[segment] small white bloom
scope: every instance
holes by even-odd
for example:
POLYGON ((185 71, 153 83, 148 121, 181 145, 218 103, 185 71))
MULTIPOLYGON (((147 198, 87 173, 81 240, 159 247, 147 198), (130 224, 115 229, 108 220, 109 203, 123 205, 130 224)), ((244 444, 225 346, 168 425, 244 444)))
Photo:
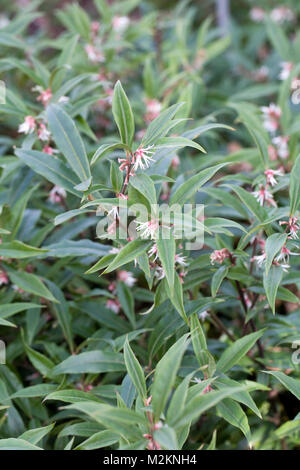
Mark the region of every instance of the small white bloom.
POLYGON ((289 260, 289 256, 299 256, 299 253, 294 253, 289 250, 286 246, 283 246, 279 254, 279 255, 276 256, 275 261, 279 263, 283 261, 285 264, 286 265, 288 264, 289 260))
POLYGON ((0 15, 0 29, 5 28, 9 23, 10 22, 7 16, 3 15, 0 15))
POLYGON ((255 22, 261 22, 264 20, 265 14, 265 13, 263 9, 259 7, 252 7, 250 11, 250 19, 255 22))
POLYGON ((268 169, 263 173, 265 174, 267 179, 267 183, 271 184, 271 186, 275 186, 277 183, 277 179, 276 181, 275 176, 283 176, 283 172, 280 170, 276 170, 268 169))
POLYGON ((60 103, 65 103, 69 102, 70 98, 66 96, 61 96, 58 101, 60 103))
POLYGON ((165 276, 165 272, 163 268, 159 266, 157 266, 155 271, 154 276, 155 276, 157 280, 162 280, 165 276))
POLYGON ((280 24, 284 23, 286 21, 291 21, 295 18, 294 14, 290 8, 284 6, 280 6, 275 8, 271 11, 271 12, 270 16, 273 21, 280 24))
POLYGON ((280 264, 280 266, 283 270, 284 272, 288 272, 288 271, 290 267, 290 265, 286 264, 280 264))
POLYGON ((186 256, 182 256, 182 254, 180 253, 175 255, 175 263, 177 263, 181 266, 188 266, 188 263, 186 262, 187 258, 186 256))
POLYGON ((146 238, 150 237, 151 239, 155 239, 157 230, 158 230, 159 224, 158 220, 154 219, 150 219, 152 220, 146 222, 142 222, 136 221, 137 227, 137 231, 141 231, 141 236, 142 238, 146 238))
POLYGON ((109 252, 111 254, 118 254, 120 252, 120 248, 114 247, 112 247, 109 252))
POLYGON ((209 314, 206 310, 198 314, 199 319, 203 322, 205 321, 208 316, 209 318, 209 314))
POLYGON ((271 133, 275 132, 278 129, 279 125, 279 121, 281 114, 281 108, 273 103, 272 102, 269 106, 265 106, 261 107, 261 111, 263 112, 263 116, 264 126, 267 131, 271 133))
POLYGON ((158 250, 157 245, 155 242, 152 247, 149 249, 148 254, 150 258, 151 256, 155 255, 154 260, 155 261, 158 257, 158 250))
POLYGON ((112 208, 108 211, 107 215, 112 218, 115 219, 117 218, 119 213, 118 210, 118 206, 112 206, 112 208))
POLYGON ((266 258, 266 253, 264 252, 263 254, 256 256, 255 256, 250 260, 252 261, 256 261, 259 268, 261 268, 265 262, 266 258))
POLYGON ((294 77, 291 82, 291 90, 295 91, 298 90, 299 90, 300 86, 300 79, 298 77, 294 77))
POLYGON ((289 137, 279 136, 272 138, 272 142, 276 147, 277 151, 280 158, 284 159, 288 158, 289 154, 288 141, 289 137))
POLYGON ((96 49, 93 45, 89 44, 88 43, 85 47, 85 50, 90 61, 94 63, 104 62, 105 58, 102 52, 96 49))
POLYGON ((272 205, 275 207, 277 207, 277 206, 272 194, 262 185, 260 185, 259 190, 252 192, 252 194, 257 200, 262 207, 266 201, 267 202, 267 206, 272 205))
POLYGON ((30 134, 35 131, 36 126, 36 122, 34 117, 32 116, 26 116, 24 122, 19 126, 18 131, 19 133, 30 134))
POLYGON ((106 303, 106 308, 110 309, 111 310, 115 313, 118 314, 120 310, 120 304, 118 300, 108 299, 106 303))
POLYGON ((126 16, 114 16, 112 20, 112 26, 115 31, 119 33, 123 33, 128 27, 130 23, 130 19, 126 16))
POLYGON ((48 130, 45 125, 46 124, 40 123, 38 131, 38 136, 41 141, 48 141, 49 139, 51 134, 49 130, 48 130))
POLYGON ((136 170, 140 167, 143 170, 149 167, 150 166, 150 162, 155 160, 150 156, 154 153, 153 146, 152 144, 151 146, 144 148, 138 148, 134 154, 134 170, 136 170))
POLYGON ((63 188, 56 185, 55 185, 51 191, 50 192, 49 197, 49 201, 54 204, 55 203, 59 203, 64 199, 66 198, 66 192, 63 188))
POLYGON ((123 270, 118 272, 118 279, 123 282, 129 287, 134 287, 132 286, 136 283, 136 279, 131 272, 123 270))
POLYGON ((281 69, 279 76, 279 79, 283 81, 287 79, 290 75, 290 73, 293 67, 293 63, 289 62, 282 62, 280 63, 281 69))

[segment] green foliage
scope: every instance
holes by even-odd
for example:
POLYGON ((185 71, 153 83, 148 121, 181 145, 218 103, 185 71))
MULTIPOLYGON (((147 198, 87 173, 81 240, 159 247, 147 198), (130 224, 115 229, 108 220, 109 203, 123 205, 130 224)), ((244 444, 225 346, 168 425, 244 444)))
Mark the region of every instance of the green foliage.
POLYGON ((300 60, 299 3, 293 0, 287 10, 263 0, 258 21, 248 1, 231 10, 232 19, 223 35, 217 23, 215 2, 173 2, 172 8, 152 0, 69 2, 19 2, 0 1, 0 78, 6 85, 5 100, 0 101, 0 450, 187 449, 299 449, 300 420, 297 405, 300 399, 299 350, 300 333, 299 212, 300 195, 299 94, 300 60), (4 341, 6 361, 1 356, 4 341))

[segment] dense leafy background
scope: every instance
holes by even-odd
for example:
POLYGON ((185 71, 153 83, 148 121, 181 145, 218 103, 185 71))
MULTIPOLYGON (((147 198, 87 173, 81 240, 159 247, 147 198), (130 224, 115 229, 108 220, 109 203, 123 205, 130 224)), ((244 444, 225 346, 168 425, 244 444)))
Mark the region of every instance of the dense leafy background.
MULTIPOLYGON (((299 369, 300 315, 299 303, 300 271, 297 217, 300 203, 299 100, 292 94, 299 88, 300 64, 299 2, 232 1, 230 19, 219 28, 214 2, 138 1, 134 0, 62 2, 0 0, 0 78, 6 83, 6 102, 0 105, 0 286, 0 338, 6 343, 6 364, 0 365, 0 449, 182 449, 298 449, 300 444, 300 382, 299 369), (119 193, 128 197, 128 203, 197 203, 205 205, 205 241, 203 249, 188 251, 180 240, 159 238, 153 251, 153 239, 125 240, 97 239, 98 208, 113 209, 119 193), (148 147, 149 168, 139 168, 125 185, 127 171, 119 172, 120 159, 148 147)), ((198 215, 191 211, 191 222, 198 215)))

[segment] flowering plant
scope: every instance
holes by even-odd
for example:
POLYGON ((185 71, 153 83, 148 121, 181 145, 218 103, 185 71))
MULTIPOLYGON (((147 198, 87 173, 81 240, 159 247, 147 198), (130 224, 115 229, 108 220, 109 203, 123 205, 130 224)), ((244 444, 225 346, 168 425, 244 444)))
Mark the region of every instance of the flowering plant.
POLYGON ((0 74, 7 90, 0 106, 1 125, 0 148, 0 340, 6 351, 0 367, 0 449, 236 449, 293 449, 298 447, 300 384, 297 342, 300 336, 299 299, 299 207, 300 203, 299 106, 298 96, 300 65, 298 32, 290 41, 290 33, 300 12, 296 1, 293 7, 242 7, 225 30, 216 27, 209 15, 215 15, 214 2, 201 10, 190 2, 177 2, 174 11, 161 10, 150 1, 95 1, 58 7, 54 14, 47 10, 47 2, 2 2, 6 11, 0 18, 0 74))

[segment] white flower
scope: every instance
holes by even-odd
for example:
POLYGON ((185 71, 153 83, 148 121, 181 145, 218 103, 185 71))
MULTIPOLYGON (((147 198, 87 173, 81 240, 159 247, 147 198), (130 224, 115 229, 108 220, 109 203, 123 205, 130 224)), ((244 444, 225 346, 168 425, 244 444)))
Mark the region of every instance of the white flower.
POLYGON ((182 254, 180 253, 175 255, 175 263, 177 263, 181 266, 188 266, 188 263, 186 261, 187 257, 186 256, 182 256, 182 254))
POLYGON ((93 45, 89 44, 88 43, 85 47, 85 50, 90 61, 94 63, 102 62, 106 59, 105 58, 101 51, 97 50, 93 45))
POLYGON ((9 24, 9 20, 7 16, 4 15, 0 15, 0 29, 4 28, 9 24))
POLYGON ((123 282, 129 287, 134 287, 132 286, 136 283, 136 279, 131 272, 123 270, 118 272, 118 279, 123 282))
POLYGON ((273 103, 272 103, 268 106, 264 106, 260 108, 263 113, 264 126, 267 131, 271 133, 275 132, 278 129, 279 125, 279 119, 281 115, 281 108, 273 103))
POLYGON ((60 103, 65 103, 69 101, 70 99, 69 97, 65 96, 61 96, 58 101, 60 103))
POLYGON ((119 33, 123 33, 128 27, 130 23, 130 19, 126 16, 114 16, 112 20, 112 26, 115 31, 119 33))
POLYGON ((288 140, 290 138, 282 136, 277 136, 272 139, 273 144, 276 146, 277 151, 280 158, 284 159, 288 158, 289 155, 288 140))
POLYGON ((162 104, 156 99, 147 99, 146 102, 146 106, 147 112, 157 115, 159 115, 160 112, 162 108, 162 104))
POLYGON ((256 191, 252 192, 253 195, 257 200, 262 207, 266 201, 267 202, 267 206, 272 205, 275 207, 277 207, 276 203, 273 198, 273 195, 262 185, 261 184, 258 191, 256 191))
POLYGON ((198 314, 199 319, 200 319, 203 323, 208 316, 209 318, 209 314, 206 310, 198 314))
POLYGON ((136 221, 137 227, 137 231, 141 231, 141 237, 143 238, 147 238, 150 236, 151 240, 152 239, 156 238, 156 233, 158 229, 159 225, 159 224, 158 220, 154 219, 150 219, 152 220, 146 222, 142 222, 136 221))
POLYGON ((107 215, 112 218, 115 219, 117 218, 119 213, 118 210, 118 206, 112 206, 112 208, 108 211, 107 215))
POLYGON ((265 262, 266 258, 266 253, 264 252, 263 254, 256 256, 255 256, 250 260, 252 261, 256 261, 259 268, 261 268, 265 262))
POLYGON ((286 266, 289 261, 289 256, 299 256, 299 253, 294 253, 289 250, 286 246, 283 246, 279 254, 279 255, 276 256, 275 261, 279 263, 282 261, 287 264, 285 264, 286 266))
POLYGON ((290 73, 293 67, 293 63, 289 62, 280 62, 281 70, 278 78, 281 80, 286 80, 290 75, 290 73))
POLYGON ((269 74, 269 69, 267 66, 263 65, 255 71, 253 72, 253 76, 256 81, 264 81, 268 78, 269 74))
POLYGON ((286 21, 292 21, 294 18, 294 14, 290 8, 284 6, 280 6, 278 7, 273 9, 271 12, 270 16, 273 21, 277 23, 281 24, 286 21))
POLYGON ((50 131, 46 128, 45 124, 41 123, 40 122, 38 132, 38 136, 41 141, 48 141, 49 139, 51 134, 50 131))
POLYGON ((19 133, 30 134, 35 131, 36 126, 36 122, 33 116, 26 116, 24 122, 19 126, 18 131, 19 133))
POLYGON ((150 258, 151 256, 155 255, 154 260, 155 261, 158 257, 158 250, 157 245, 155 242, 152 247, 149 249, 148 254, 150 258))
POLYGON ((265 174, 267 179, 267 183, 271 184, 271 186, 273 186, 277 184, 277 180, 275 179, 274 175, 279 176, 283 176, 283 174, 281 170, 276 170, 268 169, 263 173, 265 174))
POLYGON ((37 96, 37 101, 39 101, 46 107, 51 99, 52 97, 52 92, 50 88, 49 88, 45 90, 40 86, 38 85, 34 87, 33 86, 32 91, 40 93, 39 94, 38 98, 37 96))
POLYGON ((50 155, 57 154, 58 152, 58 150, 51 147, 52 146, 46 145, 43 148, 43 152, 48 154, 50 155))
POLYGON ((114 247, 113 246, 109 252, 111 254, 118 254, 120 252, 120 248, 114 247))
POLYGON ((64 199, 66 198, 66 191, 62 188, 56 185, 55 185, 49 194, 49 199, 51 203, 59 203, 64 199))
POLYGON ((115 313, 118 314, 120 310, 120 304, 118 300, 108 299, 106 303, 106 308, 110 309, 111 310, 115 313))
POLYGON ((165 276, 165 272, 163 268, 159 266, 157 266, 155 271, 154 275, 157 279, 158 280, 162 280, 165 276))
POLYGON ((298 77, 294 77, 291 82, 291 89, 294 91, 298 90, 300 87, 300 79, 298 77))
POLYGON ((255 22, 261 22, 264 20, 265 14, 265 13, 263 9, 259 7, 252 7, 250 11, 250 19, 255 22))
POLYGON ((150 146, 145 148, 138 148, 134 154, 134 170, 136 170, 140 167, 142 170, 149 167, 150 166, 150 162, 155 160, 150 156, 153 154, 154 150, 150 150, 153 148, 153 145, 150 146))
POLYGON ((156 99, 145 99, 146 109, 145 120, 148 124, 149 123, 155 119, 160 113, 162 108, 162 104, 156 99))
POLYGON ((1 270, 0 271, 0 286, 5 285, 3 284, 8 284, 9 280, 5 272, 1 270))
POLYGON ((284 272, 288 272, 288 270, 290 267, 290 265, 286 264, 281 264, 275 260, 274 259, 273 264, 276 266, 281 267, 284 272))
POLYGON ((298 239, 299 238, 297 232, 299 229, 300 231, 300 226, 297 224, 298 220, 298 218, 296 217, 292 217, 291 215, 288 222, 284 221, 280 221, 279 224, 282 225, 287 225, 287 229, 289 230, 288 234, 289 238, 296 239, 298 239))
POLYGON ((210 257, 210 261, 212 265, 216 262, 219 264, 221 264, 223 263, 225 259, 230 257, 230 253, 228 249, 226 248, 224 248, 220 250, 215 250, 211 253, 210 257))

